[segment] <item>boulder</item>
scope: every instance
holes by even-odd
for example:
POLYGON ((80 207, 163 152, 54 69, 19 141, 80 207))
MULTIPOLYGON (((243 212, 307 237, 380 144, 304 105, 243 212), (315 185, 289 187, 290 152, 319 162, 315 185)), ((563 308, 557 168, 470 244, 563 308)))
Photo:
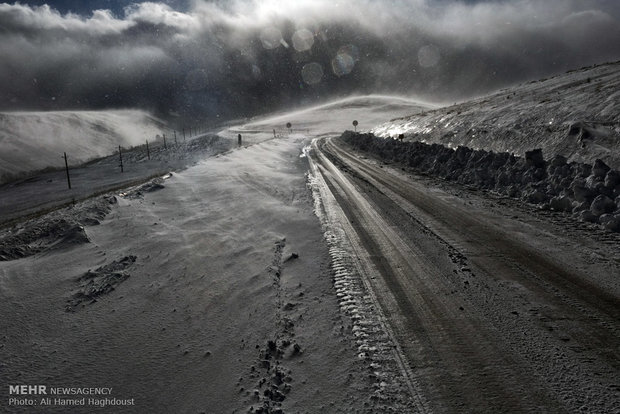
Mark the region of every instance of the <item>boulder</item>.
POLYGON ((613 212, 616 208, 615 202, 608 197, 604 195, 599 195, 593 200, 589 210, 596 216, 600 216, 604 214, 613 212))
POLYGON ((531 192, 526 194, 525 195, 525 199, 530 203, 536 204, 540 204, 546 201, 547 199, 547 195, 543 192, 539 190, 535 190, 531 192))
POLYGON ((604 226, 607 230, 614 232, 620 232, 620 215, 616 215, 611 217, 610 219, 605 221, 604 226))
POLYGON ((598 220, 600 224, 604 226, 608 221, 613 220, 614 220, 614 215, 612 214, 604 214, 600 216, 598 220))
POLYGON ((535 149, 530 151, 526 151, 525 155, 525 159, 528 166, 532 166, 536 168, 543 168, 545 165, 544 157, 543 156, 542 149, 535 149))
POLYGON ((455 152, 455 155, 458 160, 461 164, 465 164, 468 160, 473 150, 467 147, 462 146, 458 146, 455 152))
POLYGON ((567 164, 567 158, 561 155, 556 155, 551 159, 550 164, 551 166, 556 167, 562 167, 567 164))
POLYGON ((583 178, 587 177, 592 174, 591 173, 592 169, 592 165, 586 164, 577 164, 576 167, 576 175, 579 177, 583 177, 583 178))
POLYGON ((597 216, 596 216, 589 210, 583 210, 579 215, 579 219, 583 222, 589 222, 593 223, 597 222, 597 216))
POLYGON ((591 174, 601 178, 603 180, 610 169, 610 167, 605 164, 602 160, 598 159, 596 159, 594 164, 591 169, 591 174))
POLYGON ((551 199, 549 205, 552 210, 558 211, 571 212, 573 209, 572 200, 565 196, 556 196, 551 199))
POLYGON ((560 186, 564 189, 570 189, 570 186, 572 182, 572 179, 569 177, 564 177, 559 183, 560 186))
POLYGON ((502 173, 501 171, 497 177, 496 184, 496 186, 499 188, 505 187, 511 184, 512 182, 512 177, 506 171, 502 171, 502 173))
POLYGON ((570 186, 570 188, 573 192, 575 200, 579 202, 588 201, 592 199, 593 195, 592 190, 586 187, 585 180, 579 177, 574 179, 570 186))
POLYGON ((613 189, 606 187, 603 181, 598 181, 592 188, 592 190, 596 196, 597 195, 602 194, 607 196, 611 198, 613 198, 613 189))
POLYGON ((618 171, 614 170, 609 170, 605 176, 604 182, 605 186, 613 190, 616 186, 620 185, 620 174, 618 171))
POLYGON ((603 179, 600 177, 593 174, 592 174, 585 179, 585 183, 586 187, 592 189, 599 183, 603 183, 603 179))
POLYGON ((578 213, 582 211, 589 210, 590 206, 590 203, 586 201, 582 202, 579 202, 575 201, 572 203, 573 207, 572 212, 574 213, 578 213))

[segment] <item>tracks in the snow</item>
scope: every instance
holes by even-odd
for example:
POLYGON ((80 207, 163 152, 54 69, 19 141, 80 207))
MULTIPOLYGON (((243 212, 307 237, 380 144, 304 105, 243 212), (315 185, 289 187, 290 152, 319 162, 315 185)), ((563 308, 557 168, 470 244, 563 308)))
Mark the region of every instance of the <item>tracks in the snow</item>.
POLYGON ((620 369, 618 322, 620 309, 617 293, 608 291, 544 252, 529 245, 501 228, 502 221, 478 216, 464 206, 432 192, 419 183, 412 183, 350 153, 333 140, 315 141, 313 159, 328 191, 335 200, 342 215, 339 226, 353 245, 354 256, 367 275, 365 280, 386 317, 408 367, 405 371, 426 403, 418 405, 434 412, 560 412, 586 409, 590 412, 608 412, 620 402, 616 380, 620 369))

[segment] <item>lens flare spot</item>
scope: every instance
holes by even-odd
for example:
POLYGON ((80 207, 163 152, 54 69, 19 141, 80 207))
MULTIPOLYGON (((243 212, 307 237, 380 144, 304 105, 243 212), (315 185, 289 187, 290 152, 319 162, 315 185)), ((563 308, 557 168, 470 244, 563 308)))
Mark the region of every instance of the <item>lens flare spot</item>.
POLYGON ((292 37, 293 46, 296 50, 300 52, 308 50, 311 48, 314 42, 314 35, 309 30, 305 29, 300 29, 295 32, 292 37))
POLYGON ((338 54, 342 53, 347 54, 353 58, 354 62, 355 62, 359 61, 360 57, 360 55, 358 47, 352 44, 348 44, 339 48, 338 53, 338 54))
POLYGON ((338 53, 335 58, 331 60, 332 69, 335 75, 339 76, 343 76, 349 74, 352 70, 355 64, 353 57, 346 53, 338 53))
POLYGON ((281 32, 278 28, 272 26, 264 29, 260 34, 260 39, 262 44, 265 49, 274 49, 278 47, 282 44, 283 40, 281 32))
POLYGON ((431 45, 427 45, 420 48, 418 52, 418 61, 421 66, 427 68, 437 65, 440 59, 440 55, 439 51, 435 46, 431 45))
POLYGON ((323 75, 323 70, 321 65, 315 62, 314 62, 304 65, 301 72, 303 80, 308 84, 311 85, 317 84, 321 82, 323 75))

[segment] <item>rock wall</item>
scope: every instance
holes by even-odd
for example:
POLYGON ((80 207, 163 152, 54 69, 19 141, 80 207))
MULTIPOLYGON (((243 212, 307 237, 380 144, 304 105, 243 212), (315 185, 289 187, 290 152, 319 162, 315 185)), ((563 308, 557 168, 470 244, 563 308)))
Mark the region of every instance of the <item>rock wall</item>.
POLYGON ((545 159, 541 149, 528 150, 522 158, 512 154, 473 149, 461 146, 455 149, 449 148, 442 145, 380 138, 369 133, 365 134, 346 131, 340 138, 360 150, 373 153, 388 161, 401 163, 420 172, 484 189, 491 190, 538 205, 542 208, 565 212, 582 221, 597 223, 611 231, 620 232, 620 172, 611 168, 598 158, 593 164, 572 162, 568 163, 565 157, 557 155, 550 159, 545 159))

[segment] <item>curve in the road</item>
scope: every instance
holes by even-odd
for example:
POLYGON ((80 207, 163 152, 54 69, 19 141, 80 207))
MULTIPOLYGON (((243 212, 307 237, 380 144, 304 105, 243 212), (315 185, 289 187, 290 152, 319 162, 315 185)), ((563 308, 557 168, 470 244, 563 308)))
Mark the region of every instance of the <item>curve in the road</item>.
POLYGON ((614 387, 619 365, 617 324, 620 309, 617 295, 601 287, 503 230, 497 223, 484 221, 457 203, 451 203, 419 184, 409 182, 354 154, 333 139, 315 143, 315 156, 323 177, 351 223, 356 235, 379 274, 371 282, 411 367, 436 412, 561 412, 587 408, 594 412, 605 412, 618 404, 618 390, 614 387))

